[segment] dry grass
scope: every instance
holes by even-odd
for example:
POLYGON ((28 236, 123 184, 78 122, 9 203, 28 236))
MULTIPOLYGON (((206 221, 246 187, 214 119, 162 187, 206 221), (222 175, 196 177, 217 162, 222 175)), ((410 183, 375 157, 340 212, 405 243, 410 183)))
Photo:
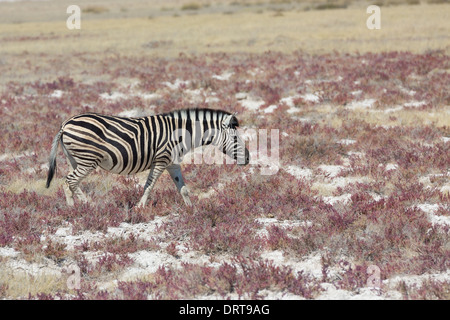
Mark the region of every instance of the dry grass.
POLYGON ((177 57, 180 53, 197 54, 212 52, 244 52, 259 53, 267 51, 279 51, 287 53, 298 50, 315 54, 329 53, 334 51, 351 53, 358 52, 409 51, 415 53, 423 53, 432 50, 444 50, 447 54, 450 49, 450 39, 447 32, 448 21, 447 4, 402 5, 382 7, 382 30, 367 30, 366 25, 367 14, 364 7, 350 7, 344 10, 282 10, 282 16, 274 17, 274 11, 264 10, 259 14, 243 9, 226 15, 221 12, 196 10, 196 15, 180 14, 180 9, 170 11, 168 15, 158 7, 157 11, 150 11, 143 17, 132 13, 133 5, 125 12, 108 7, 111 11, 100 14, 83 14, 81 22, 81 30, 67 30, 65 20, 69 15, 56 16, 54 11, 65 12, 64 4, 59 4, 45 12, 47 3, 20 2, 21 10, 11 11, 12 4, 0 3, 0 21, 10 21, 0 24, 0 68, 8 66, 2 73, 0 85, 10 81, 32 81, 49 79, 69 73, 76 80, 90 81, 105 80, 102 75, 87 77, 81 72, 89 67, 90 61, 100 54, 106 58, 123 56, 152 57, 177 57), (33 73, 23 66, 25 62, 33 66, 33 73), (28 16, 29 10, 36 10, 36 18, 28 16), (55 69, 55 59, 59 61, 55 69), (165 14, 157 16, 155 12, 165 14))
POLYGON ((153 57, 177 57, 180 53, 197 54, 212 52, 244 52, 259 53, 267 51, 280 51, 286 53, 300 50, 306 53, 321 54, 335 51, 352 53, 358 52, 408 51, 421 54, 432 50, 444 50, 447 54, 450 49, 450 39, 448 35, 448 8, 446 4, 382 6, 381 30, 368 30, 366 26, 367 13, 364 5, 350 6, 346 9, 322 10, 284 9, 277 14, 267 6, 237 4, 233 5, 207 6, 202 2, 197 2, 203 9, 194 11, 196 15, 188 14, 191 10, 183 10, 172 2, 165 4, 173 9, 163 9, 163 2, 144 7, 140 2, 130 3, 124 11, 123 4, 114 1, 110 4, 98 1, 93 4, 81 1, 79 6, 83 9, 91 7, 109 9, 99 14, 82 14, 80 31, 66 29, 67 14, 61 15, 66 9, 68 4, 64 2, 32 2, 0 3, 0 42, 0 66, 9 66, 8 70, 3 70, 0 85, 10 81, 27 81, 48 79, 55 77, 55 59, 59 60, 58 72, 62 77, 69 72, 75 80, 104 80, 100 74, 98 79, 83 76, 82 71, 89 67, 91 55, 102 54, 105 58, 122 56, 153 57), (33 73, 21 66, 25 63, 33 66, 33 73))
POLYGON ((2 266, 0 270, 0 282, 4 287, 3 297, 7 297, 13 299, 28 297, 28 295, 45 294, 49 294, 56 291, 65 289, 67 288, 66 277, 57 276, 40 272, 38 276, 32 276, 27 272, 2 266))
POLYGON ((353 52, 408 51, 420 53, 430 50, 443 49, 448 51, 450 42, 446 26, 448 22, 447 5, 423 5, 382 7, 382 30, 367 30, 366 25, 367 15, 364 8, 351 8, 340 10, 284 11, 282 17, 273 18, 273 12, 256 13, 243 11, 235 14, 205 13, 193 15, 171 16, 160 16, 152 19, 135 17, 112 18, 98 14, 82 16, 82 30, 67 30, 64 19, 43 22, 5 23, 1 25, 0 39, 7 39, 1 50, 1 54, 16 54, 24 52, 62 54, 82 52, 104 52, 126 54, 147 54, 163 56, 176 56, 180 52, 188 52, 199 53, 215 51, 233 52, 237 51, 258 52, 269 50, 288 52, 300 49, 312 53, 323 53, 335 50, 342 52, 353 52), (171 40, 170 46, 154 47, 150 52, 142 46, 150 41, 166 41, 171 40))
POLYGON ((100 54, 105 57, 133 56, 142 57, 177 57, 180 53, 197 54, 212 52, 244 52, 259 53, 267 51, 279 51, 287 53, 299 50, 315 54, 329 53, 334 51, 351 53, 358 52, 409 51, 415 53, 423 53, 432 50, 444 50, 447 54, 450 49, 450 39, 448 35, 448 12, 446 4, 434 4, 383 6, 381 30, 368 30, 366 26, 368 15, 365 11, 365 5, 353 5, 344 10, 317 10, 283 9, 280 15, 274 17, 274 11, 268 6, 236 4, 226 5, 222 4, 207 6, 201 1, 202 10, 195 10, 195 15, 187 14, 190 10, 182 10, 171 2, 165 4, 173 9, 163 9, 163 2, 144 7, 140 2, 130 3, 125 10, 120 2, 113 1, 109 4, 101 1, 92 4, 81 0, 80 8, 103 8, 109 10, 98 14, 82 14, 80 31, 66 29, 67 14, 61 16, 61 12, 65 13, 67 2, 34 2, 0 3, 0 42, 0 66, 9 66, 2 73, 1 84, 11 81, 27 81, 48 79, 55 76, 55 59, 59 60, 58 75, 63 76, 69 72, 74 79, 87 81, 104 80, 100 74, 98 79, 83 76, 82 70, 89 68, 90 59, 95 58, 100 54), (23 66, 25 62, 33 67, 33 73, 23 66), (224 14, 231 9, 233 14, 224 14))
POLYGON ((422 110, 401 110, 387 113, 382 111, 378 112, 356 111, 352 112, 355 119, 363 119, 367 122, 373 124, 378 124, 389 127, 398 126, 409 126, 424 125, 422 126, 431 125, 437 127, 449 126, 450 120, 450 114, 448 111, 436 112, 430 112, 422 110))

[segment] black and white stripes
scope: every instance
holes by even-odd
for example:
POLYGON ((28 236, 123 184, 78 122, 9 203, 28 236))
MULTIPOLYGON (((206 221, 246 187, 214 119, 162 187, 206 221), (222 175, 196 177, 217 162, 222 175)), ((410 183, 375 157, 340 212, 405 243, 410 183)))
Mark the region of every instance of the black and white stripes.
POLYGON ((50 158, 47 186, 48 188, 56 170, 56 155, 59 142, 73 170, 66 178, 65 189, 67 204, 73 205, 73 198, 77 195, 83 202, 87 200, 79 187, 79 182, 98 166, 108 171, 120 174, 133 174, 144 171, 151 170, 144 188, 144 193, 139 205, 145 205, 150 192, 158 178, 164 170, 168 171, 187 205, 191 204, 188 196, 188 192, 183 180, 179 163, 181 157, 194 148, 209 144, 217 145, 222 152, 230 156, 240 164, 249 164, 249 153, 236 131, 238 122, 235 116, 225 111, 206 109, 186 109, 163 114, 139 118, 128 118, 102 115, 94 113, 87 113, 72 117, 63 123, 53 142, 50 158))

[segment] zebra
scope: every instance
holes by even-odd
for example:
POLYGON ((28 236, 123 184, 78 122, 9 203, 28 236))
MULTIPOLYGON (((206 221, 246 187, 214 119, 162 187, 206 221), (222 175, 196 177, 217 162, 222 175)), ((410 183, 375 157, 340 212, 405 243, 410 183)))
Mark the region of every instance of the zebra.
POLYGON ((87 199, 79 186, 80 182, 94 170, 98 167, 110 172, 120 174, 134 174, 145 171, 150 170, 144 188, 144 192, 137 207, 144 207, 147 203, 151 191, 161 174, 167 170, 187 206, 192 206, 189 196, 189 192, 186 186, 181 172, 180 159, 192 149, 209 144, 216 146, 225 154, 231 156, 240 165, 247 165, 250 160, 249 152, 237 131, 239 125, 236 115, 223 110, 205 109, 179 109, 171 112, 144 117, 131 118, 93 113, 86 113, 74 116, 63 122, 52 143, 46 187, 49 187, 56 170, 56 156, 59 143, 64 154, 73 170, 67 175, 63 186, 68 206, 74 206, 74 197, 86 203, 87 199))

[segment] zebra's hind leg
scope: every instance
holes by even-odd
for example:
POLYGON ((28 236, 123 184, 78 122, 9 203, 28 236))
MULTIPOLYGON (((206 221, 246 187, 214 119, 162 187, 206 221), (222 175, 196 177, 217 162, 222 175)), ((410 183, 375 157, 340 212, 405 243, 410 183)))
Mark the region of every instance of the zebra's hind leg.
POLYGON ((67 203, 70 207, 74 205, 74 198, 75 196, 84 202, 87 202, 87 198, 82 191, 79 186, 79 184, 88 174, 94 170, 97 166, 95 163, 90 166, 82 166, 78 165, 66 178, 64 189, 67 203))
POLYGON ((155 164, 153 164, 150 169, 150 172, 146 182, 144 186, 144 193, 138 204, 138 207, 144 207, 147 203, 149 195, 155 184, 157 180, 165 169, 166 167, 165 165, 159 164, 161 165, 155 164))
POLYGON ((173 165, 170 165, 166 168, 170 175, 178 190, 183 198, 184 201, 187 206, 192 206, 192 204, 189 197, 189 193, 188 189, 185 185, 181 171, 181 169, 180 165, 176 164, 171 164, 173 165))

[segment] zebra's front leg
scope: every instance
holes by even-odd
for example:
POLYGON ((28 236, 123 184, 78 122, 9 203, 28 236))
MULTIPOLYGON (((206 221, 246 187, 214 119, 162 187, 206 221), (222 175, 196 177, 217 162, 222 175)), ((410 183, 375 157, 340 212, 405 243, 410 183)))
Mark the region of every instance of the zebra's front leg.
POLYGON ((192 206, 192 204, 189 197, 189 193, 188 189, 185 185, 181 171, 181 169, 180 165, 176 164, 171 164, 173 165, 170 165, 166 168, 170 175, 178 190, 183 198, 184 201, 187 206, 192 206))
POLYGON ((153 165, 150 170, 150 172, 146 182, 144 186, 144 193, 138 204, 138 207, 142 207, 143 209, 147 203, 149 195, 159 177, 165 169, 165 165, 153 165))

